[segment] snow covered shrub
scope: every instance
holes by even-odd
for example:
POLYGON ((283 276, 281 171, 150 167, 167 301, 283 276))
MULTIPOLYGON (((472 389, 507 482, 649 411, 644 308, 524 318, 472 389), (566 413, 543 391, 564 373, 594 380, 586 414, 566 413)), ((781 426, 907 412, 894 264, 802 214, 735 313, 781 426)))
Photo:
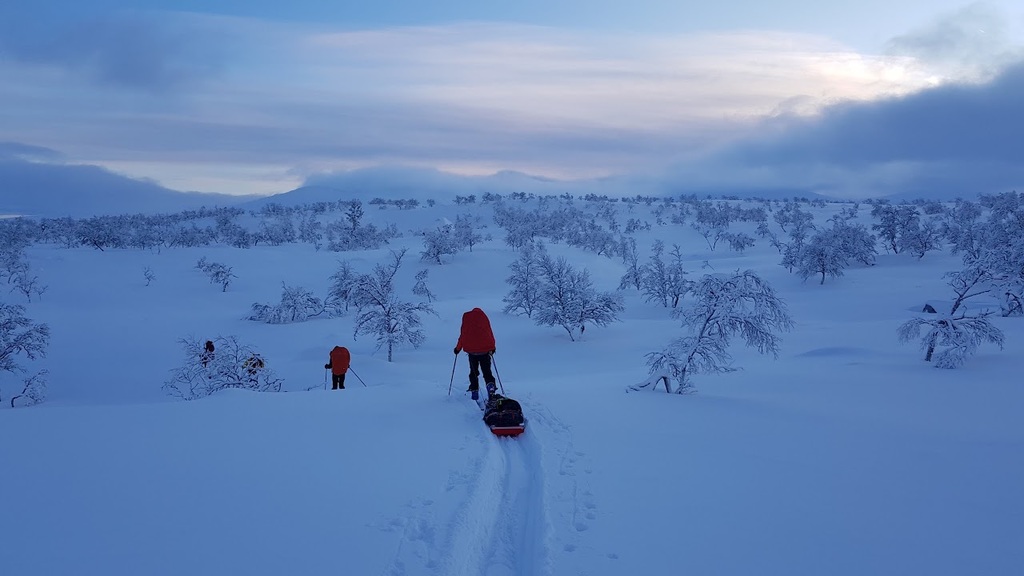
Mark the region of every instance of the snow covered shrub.
MULTIPOLYGON (((49 327, 45 324, 33 322, 24 315, 25 311, 23 306, 0 303, 0 371, 15 373, 22 373, 26 370, 14 360, 20 355, 32 360, 45 356, 49 340, 49 327)), ((12 407, 17 397, 24 396, 34 403, 41 402, 45 394, 45 383, 42 378, 44 371, 26 380, 21 394, 12 399, 12 407)))
POLYGON ((184 364, 172 371, 171 378, 161 387, 170 395, 189 400, 205 397, 224 389, 242 389, 263 392, 279 392, 283 382, 268 368, 262 356, 249 347, 240 343, 235 336, 221 337, 214 338, 214 352, 207 352, 203 343, 193 337, 179 340, 185 355, 184 364))
POLYGON ((928 327, 922 339, 921 348, 925 353, 925 361, 932 361, 934 357, 936 367, 949 368, 960 367, 976 350, 984 342, 997 344, 1002 350, 1004 342, 1003 333, 989 321, 990 311, 984 311, 976 315, 968 315, 960 309, 968 299, 993 291, 993 272, 986 267, 974 265, 957 272, 948 274, 950 286, 956 295, 948 313, 930 314, 926 317, 915 317, 902 324, 896 331, 901 342, 908 342, 919 337, 923 328, 928 327), (943 347, 937 354, 936 349, 943 347))
MULTIPOLYGON (((692 287, 694 305, 684 310, 678 310, 673 314, 680 319, 690 335, 675 339, 661 351, 647 354, 647 363, 653 375, 668 374, 678 382, 677 393, 682 393, 692 387, 691 375, 695 373, 711 373, 732 371, 732 357, 727 351, 731 337, 739 335, 749 347, 754 347, 761 353, 777 357, 780 339, 775 332, 791 330, 793 324, 785 305, 777 296, 771 286, 750 270, 729 275, 706 275, 692 287)), ((658 383, 658 378, 649 378, 647 382, 632 387, 638 389, 658 383)))
POLYGON ((30 406, 42 403, 45 399, 46 395, 46 384, 45 377, 48 371, 42 370, 24 380, 22 389, 20 393, 13 396, 10 401, 11 408, 15 408, 17 400, 22 399, 22 405, 26 406, 30 406))
POLYGON ((14 285, 10 292, 19 291, 30 303, 32 299, 33 294, 39 299, 48 287, 40 283, 38 276, 29 274, 27 268, 24 273, 20 273, 10 278, 14 285))
POLYGON ((312 292, 302 287, 290 287, 282 282, 283 291, 279 305, 269 305, 256 303, 252 304, 252 313, 246 319, 274 324, 301 322, 320 315, 325 312, 326 308, 322 300, 314 296, 312 292))
POLYGON ((214 263, 207 261, 206 257, 202 257, 197 263, 196 267, 203 271, 210 279, 211 283, 222 285, 222 291, 226 291, 232 280, 238 277, 232 273, 232 268, 220 263, 214 263))
POLYGON ((428 270, 422 269, 415 274, 415 283, 412 289, 413 294, 426 298, 428 303, 436 299, 436 295, 430 291, 427 283, 428 270))
POLYGON ((968 316, 962 312, 959 316, 941 315, 936 318, 927 318, 917 317, 909 320, 899 327, 897 333, 901 342, 908 342, 920 337, 922 328, 928 327, 921 342, 921 350, 926 352, 925 361, 934 361, 936 367, 950 369, 959 367, 985 342, 997 344, 1002 350, 1004 342, 1004 337, 1001 331, 989 322, 990 311, 986 311, 974 316, 968 316))
POLYGON ((15 356, 22 355, 31 360, 45 356, 50 334, 48 324, 35 323, 25 316, 25 307, 18 305, 10 305, 0 302, 0 371, 17 372, 24 372, 23 368, 15 362, 15 356))

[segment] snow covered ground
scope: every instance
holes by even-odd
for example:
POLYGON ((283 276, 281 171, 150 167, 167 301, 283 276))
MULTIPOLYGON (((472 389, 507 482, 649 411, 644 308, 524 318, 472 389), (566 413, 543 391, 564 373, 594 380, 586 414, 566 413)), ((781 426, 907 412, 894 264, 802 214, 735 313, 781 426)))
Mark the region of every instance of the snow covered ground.
MULTIPOLYGON (((784 335, 778 361, 733 343, 737 372, 695 376, 696 394, 625 391, 648 376, 643 357, 683 333, 665 309, 626 291, 623 320, 571 342, 564 331, 501 312, 509 265, 515 258, 484 205, 367 211, 375 224, 396 221, 404 235, 382 250, 335 254, 306 245, 103 251, 34 245, 28 254, 47 291, 37 302, 6 296, 53 331, 47 357, 30 366, 49 370, 48 401, 33 408, 9 408, 16 377, 0 374, 4 408, 0 410, 0 572, 6 576, 93 574, 183 574, 524 575, 714 574, 843 575, 1012 575, 1024 567, 1024 320, 996 317, 1007 347, 984 346, 960 370, 942 370, 925 363, 915 344, 899 344, 895 329, 926 302, 950 299, 942 274, 959 268, 960 258, 936 251, 923 257, 881 254, 875 267, 852 267, 842 278, 804 282, 778 265, 780 255, 763 240, 741 256, 721 246, 713 253, 691 228, 669 225, 636 234, 643 260, 654 238, 683 245, 692 279, 706 272, 751 268, 767 279, 786 302, 797 327, 784 335), (323 294, 340 259, 364 273, 402 246, 410 249, 398 276, 406 298, 415 272, 427 267, 437 317, 424 316, 425 345, 398 349, 390 364, 369 336, 353 339, 352 315, 279 326, 243 320, 254 302, 275 303, 285 282, 323 294), (231 335, 258 350, 284 383, 285 393, 226 392, 188 403, 167 396, 160 387, 184 360, 179 340, 231 335), (505 392, 524 405, 529 430, 515 440, 493 437, 466 393, 467 360, 452 355, 462 312, 478 306, 488 312, 497 338, 496 368, 505 392), (423 239, 409 232, 478 211, 492 238, 438 266, 418 261, 423 239), (324 362, 335 344, 350 347, 353 366, 344 391, 324 390, 324 362), (231 265, 238 278, 224 293, 194 267, 200 257, 231 265), (147 266, 156 276, 148 287, 142 273, 147 266)), ((548 249, 589 270, 598 290, 615 290, 624 269, 621 262, 559 244, 548 249)))

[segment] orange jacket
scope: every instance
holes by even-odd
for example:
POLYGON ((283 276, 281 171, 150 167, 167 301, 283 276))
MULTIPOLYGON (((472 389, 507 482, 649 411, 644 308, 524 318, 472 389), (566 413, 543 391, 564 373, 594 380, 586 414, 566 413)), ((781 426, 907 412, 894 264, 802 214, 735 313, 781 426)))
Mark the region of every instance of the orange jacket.
POLYGON ((495 340, 488 317, 481 308, 475 308, 463 314, 460 336, 456 345, 456 350, 464 350, 468 353, 475 354, 485 354, 495 349, 495 340))
POLYGON ((331 368, 333 374, 338 375, 346 373, 350 365, 350 353, 347 348, 340 346, 335 346, 330 353, 330 361, 327 366, 331 368))

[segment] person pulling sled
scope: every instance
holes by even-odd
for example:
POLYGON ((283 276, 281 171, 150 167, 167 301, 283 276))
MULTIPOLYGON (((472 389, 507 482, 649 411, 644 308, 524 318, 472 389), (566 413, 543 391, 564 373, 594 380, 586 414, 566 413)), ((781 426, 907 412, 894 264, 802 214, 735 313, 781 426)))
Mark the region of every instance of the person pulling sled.
POLYGON ((491 368, 491 357, 496 351, 496 344, 489 319, 482 309, 477 307, 463 314, 460 335, 454 350, 456 357, 462 350, 466 351, 469 361, 469 390, 473 400, 479 400, 479 376, 482 371, 489 398, 496 393, 495 381, 491 368))

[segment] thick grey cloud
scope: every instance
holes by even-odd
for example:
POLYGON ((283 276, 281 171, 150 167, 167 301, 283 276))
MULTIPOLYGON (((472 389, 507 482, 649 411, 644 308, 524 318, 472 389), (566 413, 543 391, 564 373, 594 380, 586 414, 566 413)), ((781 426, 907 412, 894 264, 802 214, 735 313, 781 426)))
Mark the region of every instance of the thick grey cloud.
POLYGON ((28 22, 6 22, 0 29, 0 53, 13 60, 32 65, 47 65, 79 75, 89 81, 104 85, 151 91, 174 89, 216 76, 222 70, 224 59, 224 41, 219 32, 195 19, 165 14, 160 19, 152 15, 120 13, 83 21, 57 21, 44 31, 28 22))
POLYGON ((1024 185, 1024 61, 1002 70, 993 80, 980 84, 949 84, 903 97, 864 103, 849 103, 829 108, 813 118, 778 118, 765 126, 766 136, 737 145, 703 163, 703 170, 695 166, 678 166, 674 179, 699 178, 705 183, 725 186, 784 186, 837 195, 862 197, 898 194, 969 197, 981 192, 1005 191, 1024 185))

